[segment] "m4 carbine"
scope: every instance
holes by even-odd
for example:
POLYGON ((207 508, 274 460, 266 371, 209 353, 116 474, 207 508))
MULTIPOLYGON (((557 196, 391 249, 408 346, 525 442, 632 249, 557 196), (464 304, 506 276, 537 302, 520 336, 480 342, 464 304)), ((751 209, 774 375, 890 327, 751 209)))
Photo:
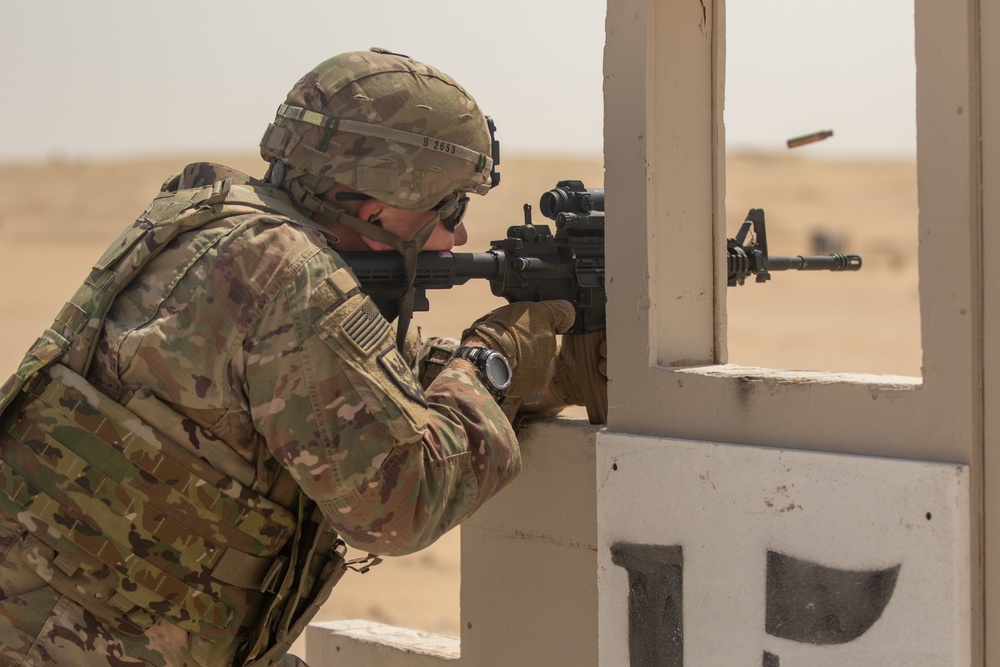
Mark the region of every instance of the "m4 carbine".
MULTIPOLYGON (((554 235, 548 224, 534 225, 531 220, 531 205, 524 204, 524 224, 509 227, 506 238, 492 242, 489 251, 477 253, 425 252, 418 255, 416 268, 414 311, 429 310, 426 289, 447 289, 474 279, 488 279, 493 294, 513 302, 561 299, 573 302, 577 316, 568 334, 587 334, 588 342, 579 348, 587 350, 587 361, 580 369, 591 366, 606 325, 604 189, 587 189, 581 181, 565 180, 541 196, 539 206, 543 215, 556 223, 554 235)), ((770 279, 770 272, 792 270, 858 271, 863 263, 859 255, 769 256, 763 209, 752 209, 735 237, 727 240, 728 286, 742 285, 750 275, 759 283, 770 279)), ((389 321, 397 317, 399 300, 406 293, 406 273, 402 256, 384 252, 341 253, 367 293, 389 321)), ((606 420, 606 378, 596 378, 605 385, 587 393, 604 397, 603 404, 587 405, 590 421, 599 424, 606 420)))

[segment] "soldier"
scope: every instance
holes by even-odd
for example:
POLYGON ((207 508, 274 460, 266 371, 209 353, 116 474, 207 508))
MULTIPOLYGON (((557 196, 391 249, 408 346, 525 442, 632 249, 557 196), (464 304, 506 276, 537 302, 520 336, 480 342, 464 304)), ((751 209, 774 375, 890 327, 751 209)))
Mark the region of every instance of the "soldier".
POLYGON ((516 475, 521 462, 514 432, 499 403, 510 405, 544 387, 558 333, 571 326, 575 312, 567 302, 520 303, 498 309, 470 326, 459 348, 445 358, 436 346, 423 388, 402 356, 413 293, 403 299, 398 333, 363 292, 337 251, 385 250, 412 258, 421 250, 446 250, 466 239, 462 219, 470 193, 485 194, 498 182, 492 126, 469 94, 446 74, 406 57, 375 49, 332 57, 294 85, 261 141, 261 154, 271 165, 261 181, 216 164, 195 163, 165 182, 158 196, 97 262, 92 272, 0 392, 0 665, 266 665, 295 660, 284 654, 348 566, 364 570, 375 557, 345 563, 344 542, 374 554, 398 555, 424 548, 477 509, 516 475))

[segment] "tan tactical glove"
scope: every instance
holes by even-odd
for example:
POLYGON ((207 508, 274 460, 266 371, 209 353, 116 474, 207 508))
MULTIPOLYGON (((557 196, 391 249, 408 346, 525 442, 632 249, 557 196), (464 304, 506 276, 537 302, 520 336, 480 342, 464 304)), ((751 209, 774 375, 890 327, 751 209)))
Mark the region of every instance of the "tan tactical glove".
POLYGON ((586 334, 564 336, 556 362, 554 373, 550 385, 553 396, 569 405, 586 405, 591 423, 606 423, 607 415, 607 346, 606 331, 602 330, 586 334))
POLYGON ((477 336, 508 359, 513 371, 513 381, 507 392, 508 398, 519 398, 537 393, 547 381, 549 365, 556 352, 556 333, 564 333, 575 322, 575 310, 568 301, 519 302, 502 307, 479 319, 463 333, 463 341, 471 336, 477 336))

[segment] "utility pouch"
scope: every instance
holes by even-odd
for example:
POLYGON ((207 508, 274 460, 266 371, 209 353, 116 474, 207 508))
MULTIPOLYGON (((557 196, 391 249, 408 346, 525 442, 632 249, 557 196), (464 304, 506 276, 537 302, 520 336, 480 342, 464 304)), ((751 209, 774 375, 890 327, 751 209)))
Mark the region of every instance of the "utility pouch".
MULTIPOLYGON (((136 610, 141 618, 162 617, 182 628, 222 644, 235 641, 249 612, 256 608, 265 581, 288 568, 282 550, 296 529, 296 516, 216 471, 179 445, 156 433, 129 410, 108 398, 67 367, 55 363, 26 383, 13 418, 5 419, 0 466, 0 501, 10 516, 17 516, 33 535, 56 552, 55 564, 68 576, 103 577, 112 584, 114 607, 126 616, 136 610)), ((89 610, 91 603, 86 594, 67 595, 89 610)))

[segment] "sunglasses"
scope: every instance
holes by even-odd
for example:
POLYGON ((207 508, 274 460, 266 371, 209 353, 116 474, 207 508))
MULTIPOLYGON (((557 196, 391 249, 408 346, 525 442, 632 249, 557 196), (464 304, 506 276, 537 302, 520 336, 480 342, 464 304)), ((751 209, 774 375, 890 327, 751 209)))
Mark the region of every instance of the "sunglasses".
POLYGON ((464 195, 455 195, 444 200, 432 209, 441 214, 441 220, 443 225, 449 232, 454 233, 457 228, 462 222, 470 201, 469 197, 464 195))
MULTIPOLYGON (((470 200, 468 196, 455 194, 439 202, 432 210, 440 214, 442 224, 450 233, 454 233, 463 220, 470 200)), ((365 201, 373 197, 362 193, 354 193, 340 192, 335 195, 335 199, 339 201, 365 201)))

